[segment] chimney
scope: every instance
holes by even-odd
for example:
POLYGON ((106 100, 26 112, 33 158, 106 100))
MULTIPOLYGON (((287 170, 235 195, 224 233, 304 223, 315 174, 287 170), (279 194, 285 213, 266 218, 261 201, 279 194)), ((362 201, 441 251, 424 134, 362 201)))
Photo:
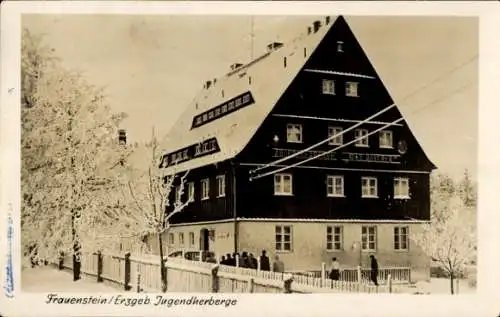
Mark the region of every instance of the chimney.
POLYGON ((317 20, 313 22, 314 33, 315 33, 320 29, 321 25, 321 21, 317 20))
POLYGON ((126 145, 127 142, 126 137, 126 130, 124 129, 119 129, 118 133, 119 135, 118 134, 119 144, 122 145, 126 145))

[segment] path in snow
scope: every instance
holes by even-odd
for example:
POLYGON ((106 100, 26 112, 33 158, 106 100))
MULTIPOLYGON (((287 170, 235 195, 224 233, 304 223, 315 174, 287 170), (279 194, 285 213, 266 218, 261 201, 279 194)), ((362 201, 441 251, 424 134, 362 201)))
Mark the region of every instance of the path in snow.
POLYGON ((122 291, 118 288, 116 288, 103 283, 98 283, 93 279, 88 278, 84 276, 78 281, 74 282, 72 272, 68 271, 60 271, 57 269, 49 266, 47 267, 26 268, 22 270, 21 277, 21 288, 23 292, 96 292, 107 293, 112 292, 114 293, 122 291))

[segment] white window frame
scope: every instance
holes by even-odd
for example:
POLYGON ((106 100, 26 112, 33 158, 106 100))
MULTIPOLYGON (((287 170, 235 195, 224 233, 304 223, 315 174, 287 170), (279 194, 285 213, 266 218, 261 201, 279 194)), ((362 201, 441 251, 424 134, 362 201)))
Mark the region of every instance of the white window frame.
POLYGON ((171 245, 171 246, 175 244, 175 238, 174 233, 169 233, 169 245, 171 245))
POLYGON ((334 80, 330 79, 323 79, 322 82, 322 93, 324 94, 331 95, 335 95, 335 84, 334 80))
POLYGON ((194 232, 189 232, 189 246, 191 247, 195 246, 195 236, 194 232))
POLYGON ((409 193, 409 189, 410 181, 408 177, 398 177, 394 178, 394 199, 410 199, 409 193))
POLYGON ((291 225, 276 225, 275 228, 275 251, 277 252, 286 253, 293 252, 293 229, 291 225), (288 249, 286 249, 286 244, 290 245, 288 249), (288 242, 286 238, 286 237, 288 237, 288 242), (288 233, 287 230, 285 230, 288 229, 288 233))
POLYGON ((287 124, 287 142, 290 143, 302 143, 303 141, 302 125, 300 124, 287 124))
POLYGON ((188 193, 188 200, 189 202, 193 202, 195 199, 195 186, 194 182, 189 182, 187 183, 188 193))
POLYGON ((379 147, 381 148, 385 148, 392 149, 393 147, 393 135, 392 131, 388 130, 384 130, 379 132, 379 147))
MULTIPOLYGON (((330 138, 335 135, 343 132, 343 128, 342 127, 334 126, 329 126, 328 129, 328 137, 330 138)), ((330 140, 329 140, 328 144, 331 145, 342 145, 343 143, 343 134, 340 135, 330 140)))
POLYGON ((293 195, 293 178, 292 174, 286 173, 278 173, 274 175, 274 194, 278 196, 289 196, 293 195), (289 180, 289 191, 285 190, 285 184, 287 177, 289 180))
POLYGON ((345 89, 345 95, 349 97, 359 97, 358 89, 359 87, 359 82, 355 82, 349 81, 350 82, 346 82, 345 89))
POLYGON ((336 252, 343 251, 343 227, 341 226, 327 226, 326 233, 326 250, 328 251, 332 251, 336 252))
POLYGON ((356 141, 355 144, 356 147, 369 147, 369 138, 368 133, 369 133, 367 129, 356 129, 354 133, 354 138, 356 141), (357 141, 358 138, 362 138, 358 140, 357 141))
POLYGON ((326 185, 327 189, 327 197, 343 197, 345 196, 344 191, 344 177, 341 175, 327 175, 326 185), (340 190, 338 190, 337 183, 338 179, 339 180, 341 185, 340 190))
POLYGON ((179 232, 178 234, 179 246, 182 247, 184 246, 184 234, 183 232, 179 232))
POLYGON ((209 193, 210 189, 209 179, 207 178, 201 180, 201 200, 206 200, 210 198, 210 194, 209 193))
POLYGON ((362 198, 378 198, 378 181, 376 177, 362 177, 361 180, 361 193, 362 198), (373 194, 372 189, 374 189, 374 193, 373 194), (367 191, 365 191, 365 188, 367 188, 367 191))
POLYGON ((394 235, 394 241, 393 246, 395 251, 404 252, 410 251, 409 250, 409 227, 407 226, 396 226, 393 231, 394 235), (404 241, 405 247, 406 248, 402 248, 402 241, 404 241))
POLYGON ((372 252, 377 250, 377 227, 375 226, 362 226, 361 231, 361 247, 362 251, 367 252, 372 252))
POLYGON ((217 189, 218 193, 217 197, 225 197, 226 186, 225 185, 225 175, 219 175, 216 177, 217 183, 217 189))

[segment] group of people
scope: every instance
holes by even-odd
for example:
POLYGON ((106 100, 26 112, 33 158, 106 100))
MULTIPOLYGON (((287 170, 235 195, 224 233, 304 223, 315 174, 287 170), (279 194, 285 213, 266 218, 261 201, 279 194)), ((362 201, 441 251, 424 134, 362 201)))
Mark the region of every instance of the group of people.
POLYGON ((240 254, 236 252, 232 254, 229 253, 221 257, 220 262, 221 265, 235 266, 238 264, 239 267, 253 269, 258 269, 259 263, 260 261, 260 270, 265 271, 284 272, 284 264, 282 260, 276 255, 271 267, 270 259, 266 254, 266 250, 263 250, 258 260, 252 253, 244 251, 240 254))
MULTIPOLYGON (((374 255, 370 255, 371 268, 370 275, 370 280, 374 283, 375 287, 379 285, 377 280, 378 274, 378 264, 377 260, 374 255)), ((336 257, 333 257, 329 274, 329 279, 334 280, 339 280, 340 278, 340 265, 336 257)))

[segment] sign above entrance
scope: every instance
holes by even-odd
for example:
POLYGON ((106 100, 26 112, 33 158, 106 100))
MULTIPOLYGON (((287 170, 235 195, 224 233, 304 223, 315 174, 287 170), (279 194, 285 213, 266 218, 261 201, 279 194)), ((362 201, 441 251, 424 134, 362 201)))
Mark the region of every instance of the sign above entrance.
MULTIPOLYGON (((295 157, 297 159, 307 159, 315 157, 319 160, 335 161, 340 160, 347 162, 360 162, 377 163, 396 164, 400 164, 400 155, 396 154, 377 154, 363 153, 341 152, 337 152, 325 153, 328 151, 307 151, 300 154, 295 157)), ((301 150, 273 148, 273 158, 280 158, 287 157, 296 153, 301 150)))

